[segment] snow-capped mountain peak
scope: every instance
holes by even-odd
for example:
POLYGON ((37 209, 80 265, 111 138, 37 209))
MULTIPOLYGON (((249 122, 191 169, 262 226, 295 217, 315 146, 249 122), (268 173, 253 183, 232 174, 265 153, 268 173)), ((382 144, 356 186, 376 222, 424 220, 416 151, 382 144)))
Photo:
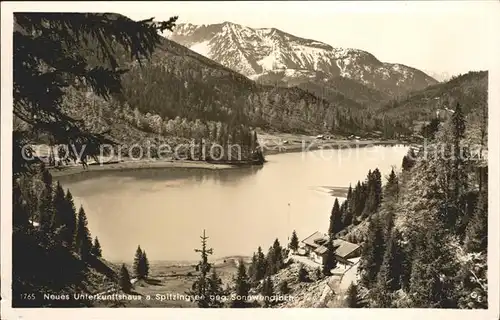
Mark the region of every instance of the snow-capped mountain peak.
POLYGON ((383 63, 367 51, 351 48, 338 48, 319 41, 297 37, 275 28, 251 28, 226 21, 220 24, 205 25, 179 24, 169 38, 185 46, 198 53, 207 57, 252 79, 258 79, 260 75, 279 70, 305 70, 322 73, 331 78, 340 76, 352 79, 370 87, 392 94, 423 88, 437 81, 421 71, 401 64, 383 63))

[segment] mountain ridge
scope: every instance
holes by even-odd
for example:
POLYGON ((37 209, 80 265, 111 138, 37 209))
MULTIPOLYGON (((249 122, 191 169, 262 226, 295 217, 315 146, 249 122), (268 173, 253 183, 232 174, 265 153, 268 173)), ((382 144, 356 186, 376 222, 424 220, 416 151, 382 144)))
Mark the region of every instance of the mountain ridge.
POLYGON ((340 76, 354 80, 364 85, 393 96, 401 95, 410 91, 421 89, 439 82, 419 69, 399 63, 382 62, 369 52, 352 48, 337 48, 320 41, 298 37, 276 28, 251 28, 230 22, 218 23, 220 24, 196 25, 189 23, 180 24, 166 37, 186 47, 250 78, 256 80, 267 72, 283 69, 292 70, 305 70, 324 73, 328 79, 340 76))

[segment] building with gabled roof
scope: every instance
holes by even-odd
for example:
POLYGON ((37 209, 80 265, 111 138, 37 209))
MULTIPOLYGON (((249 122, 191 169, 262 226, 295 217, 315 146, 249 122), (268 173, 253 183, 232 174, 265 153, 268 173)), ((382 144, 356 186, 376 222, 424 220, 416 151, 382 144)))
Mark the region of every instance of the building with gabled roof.
MULTIPOLYGON (((305 255, 310 257, 314 261, 320 264, 322 264, 327 252, 327 248, 326 246, 330 238, 329 236, 318 231, 317 231, 301 241, 301 245, 305 251, 305 255)), ((349 259, 357 257, 360 255, 361 248, 359 245, 338 238, 333 240, 333 246, 335 250, 335 256, 338 262, 347 265, 353 264, 349 259)))

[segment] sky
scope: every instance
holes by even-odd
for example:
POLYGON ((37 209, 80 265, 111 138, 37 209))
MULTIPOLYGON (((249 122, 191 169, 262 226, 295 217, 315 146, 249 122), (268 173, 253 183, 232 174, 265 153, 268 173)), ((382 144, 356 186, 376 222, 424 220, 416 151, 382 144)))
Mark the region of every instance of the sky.
POLYGON ((92 11, 121 13, 135 20, 151 18, 165 20, 174 15, 179 16, 178 23, 211 24, 227 21, 255 28, 266 28, 273 27, 297 36, 321 41, 336 47, 361 49, 370 52, 382 62, 400 63, 417 68, 435 77, 458 75, 473 70, 490 70, 500 62, 500 37, 497 31, 500 30, 500 1, 477 1, 253 1, 241 2, 203 1, 122 2, 116 1, 90 2, 15 2, 16 11, 76 11, 85 12, 92 11))
POLYGON ((273 27, 297 36, 321 41, 336 47, 343 47, 360 49, 370 52, 383 62, 400 63, 414 67, 439 77, 462 74, 472 70, 491 70, 489 57, 493 51, 493 39, 499 38, 495 31, 500 29, 498 22, 500 18, 500 3, 496 1, 431 1, 359 2, 354 3, 323 1, 319 2, 214 2, 175 2, 120 6, 116 6, 116 11, 137 20, 153 17, 159 20, 165 20, 174 15, 179 16, 178 23, 211 24, 227 21, 255 28, 273 27))

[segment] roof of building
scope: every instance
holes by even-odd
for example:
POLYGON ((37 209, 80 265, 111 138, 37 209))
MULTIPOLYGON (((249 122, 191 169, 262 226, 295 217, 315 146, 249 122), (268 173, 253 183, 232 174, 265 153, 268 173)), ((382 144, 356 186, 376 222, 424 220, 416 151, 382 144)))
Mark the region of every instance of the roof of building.
POLYGON ((336 255, 340 256, 341 257, 346 257, 346 256, 354 251, 359 248, 359 245, 340 239, 334 239, 333 243, 336 248, 336 255))
POLYGON ((303 243, 310 246, 315 247, 315 248, 320 246, 320 244, 316 243, 316 240, 323 239, 328 235, 326 235, 318 231, 315 232, 308 237, 302 240, 303 243))
MULTIPOLYGON (((307 245, 311 246, 317 254, 321 254, 326 253, 327 249, 325 245, 329 238, 329 236, 318 231, 305 238, 302 242, 307 245)), ((335 254, 340 257, 345 257, 354 251, 359 248, 359 245, 340 239, 334 239, 333 244, 336 250, 335 254)))

